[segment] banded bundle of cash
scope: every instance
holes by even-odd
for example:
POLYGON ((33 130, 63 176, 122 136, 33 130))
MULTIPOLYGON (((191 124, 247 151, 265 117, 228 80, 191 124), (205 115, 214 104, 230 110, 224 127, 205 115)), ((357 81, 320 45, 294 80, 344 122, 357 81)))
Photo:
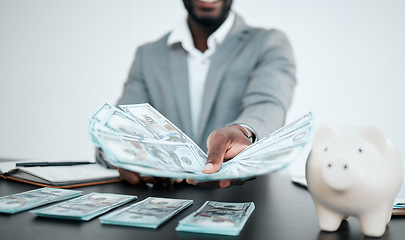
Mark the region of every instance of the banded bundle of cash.
POLYGON ((248 147, 234 158, 224 163, 219 172, 212 174, 206 174, 202 173, 207 157, 200 147, 178 128, 155 109, 148 104, 121 105, 120 109, 105 103, 89 120, 89 133, 93 142, 97 147, 102 148, 106 161, 115 166, 150 176, 174 178, 187 178, 204 181, 227 179, 243 179, 279 170, 287 166, 294 160, 300 157, 309 148, 314 130, 314 115, 310 112, 288 125, 287 125, 248 147))
POLYGON ((60 218, 78 220, 82 220, 87 221, 112 209, 120 206, 130 201, 137 199, 136 196, 125 195, 105 193, 89 193, 89 194, 54 205, 36 210, 29 211, 30 212, 42 217, 60 218))
POLYGON ((40 206, 58 201, 64 200, 75 197, 79 196, 83 193, 80 191, 62 189, 46 188, 47 187, 38 189, 24 192, 10 195, 1 197, 0 200, 0 212, 5 213, 12 214, 40 206))
POLYGON ((393 208, 396 209, 405 209, 405 187, 404 183, 401 187, 401 188, 399 192, 394 200, 394 204, 393 208))
POLYGON ((142 201, 120 210, 118 210, 101 217, 100 218, 101 223, 106 224, 122 225, 131 226, 150 228, 156 228, 169 219, 178 213, 192 204, 193 200, 176 199, 164 198, 153 197, 149 197, 142 201))
POLYGON ((210 201, 206 201, 202 207, 193 213, 181 220, 176 228, 177 231, 181 231, 205 233, 215 234, 230 235, 234 236, 239 235, 245 224, 255 207, 254 202, 240 203, 229 203, 210 201))

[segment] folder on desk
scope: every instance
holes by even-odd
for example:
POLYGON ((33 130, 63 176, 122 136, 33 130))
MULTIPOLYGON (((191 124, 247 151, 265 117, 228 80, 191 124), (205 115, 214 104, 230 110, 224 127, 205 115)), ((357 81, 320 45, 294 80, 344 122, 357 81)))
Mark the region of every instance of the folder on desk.
POLYGON ((22 161, 7 161, 3 162, 0 162, 0 177, 6 179, 18 181, 44 187, 65 188, 71 188, 115 182, 120 181, 119 174, 116 169, 107 169, 99 164, 87 164, 63 166, 52 166, 20 167, 16 167, 16 162, 20 163, 22 161))

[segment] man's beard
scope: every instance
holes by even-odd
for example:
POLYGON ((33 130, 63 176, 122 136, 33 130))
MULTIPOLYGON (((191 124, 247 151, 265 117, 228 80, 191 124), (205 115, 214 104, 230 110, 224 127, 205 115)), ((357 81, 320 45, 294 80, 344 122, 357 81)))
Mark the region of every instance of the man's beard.
POLYGON ((205 27, 217 27, 223 23, 228 15, 232 4, 228 4, 223 7, 219 16, 215 17, 211 16, 198 17, 191 8, 186 7, 188 13, 192 20, 205 27))

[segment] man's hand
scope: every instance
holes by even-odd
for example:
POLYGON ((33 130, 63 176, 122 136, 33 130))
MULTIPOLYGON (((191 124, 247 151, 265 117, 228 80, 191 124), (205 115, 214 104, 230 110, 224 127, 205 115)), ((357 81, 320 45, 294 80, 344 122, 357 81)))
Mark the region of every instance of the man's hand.
POLYGON ((222 163, 234 157, 252 143, 237 126, 233 125, 224 127, 214 130, 209 136, 207 140, 207 144, 208 154, 207 160, 203 173, 214 173, 218 171, 222 167, 222 163))
MULTIPOLYGON (((230 159, 234 157, 252 143, 245 135, 239 127, 234 125, 224 127, 214 130, 209 136, 207 140, 207 144, 208 154, 207 161, 203 172, 208 174, 217 172, 221 167, 223 163, 230 159)), ((230 179, 212 182, 205 182, 197 183, 191 179, 187 179, 187 183, 195 185, 212 187, 213 186, 218 186, 222 188, 225 188, 233 184, 240 184, 244 181, 228 180, 230 179)))
POLYGON ((118 168, 119 173, 121 179, 126 181, 133 185, 140 186, 145 185, 148 183, 155 185, 161 184, 162 185, 171 185, 175 183, 180 183, 184 180, 182 179, 175 180, 168 178, 160 178, 149 176, 142 176, 138 173, 121 168, 118 168))
MULTIPOLYGON (((231 126, 224 127, 214 130, 210 135, 207 140, 208 155, 206 165, 203 172, 208 174, 218 172, 224 162, 234 157, 252 143, 245 135, 238 126, 231 125, 231 126)), ((183 180, 175 180, 167 178, 161 178, 141 176, 137 173, 120 168, 118 169, 121 179, 126 181, 134 185, 145 185, 146 183, 157 184, 172 184, 176 182, 178 183, 183 180)), ((244 181, 238 180, 225 180, 210 182, 202 182, 198 183, 191 179, 187 179, 187 183, 204 187, 218 187, 225 188, 233 184, 243 184, 244 181)))

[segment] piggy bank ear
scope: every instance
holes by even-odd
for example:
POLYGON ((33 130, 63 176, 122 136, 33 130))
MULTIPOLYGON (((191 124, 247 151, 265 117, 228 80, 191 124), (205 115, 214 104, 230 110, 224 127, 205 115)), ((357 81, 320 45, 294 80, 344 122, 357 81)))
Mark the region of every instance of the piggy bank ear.
POLYGON ((338 134, 336 130, 330 127, 325 125, 320 125, 316 130, 312 143, 313 146, 316 146, 322 142, 323 142, 329 139, 336 137, 338 134))
POLYGON ((373 126, 369 126, 369 127, 364 128, 359 131, 359 135, 378 149, 383 153, 387 153, 388 144, 389 144, 387 139, 385 136, 377 127, 373 126))

